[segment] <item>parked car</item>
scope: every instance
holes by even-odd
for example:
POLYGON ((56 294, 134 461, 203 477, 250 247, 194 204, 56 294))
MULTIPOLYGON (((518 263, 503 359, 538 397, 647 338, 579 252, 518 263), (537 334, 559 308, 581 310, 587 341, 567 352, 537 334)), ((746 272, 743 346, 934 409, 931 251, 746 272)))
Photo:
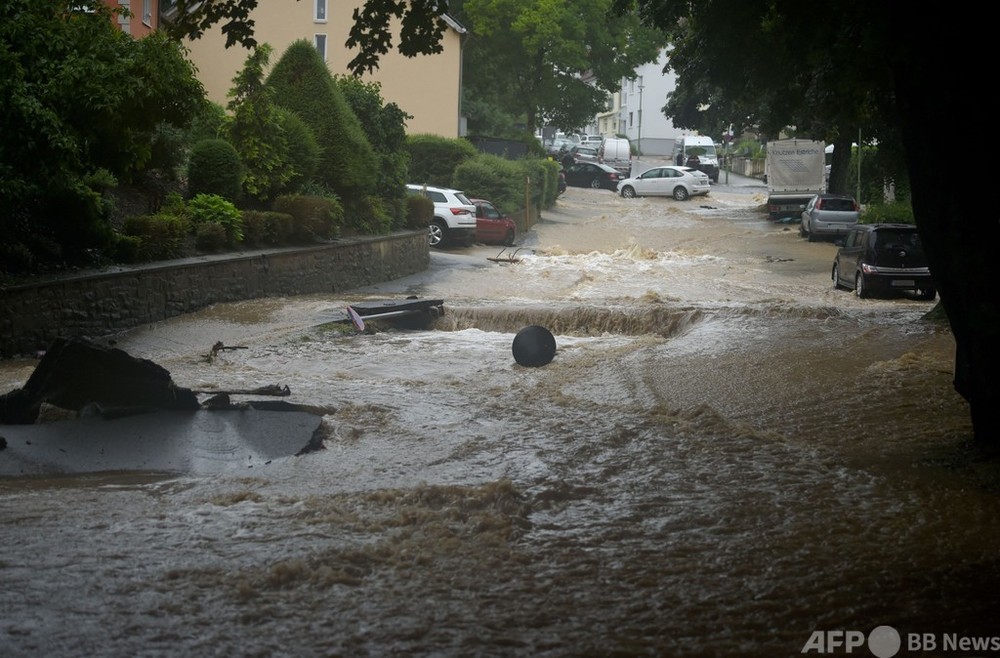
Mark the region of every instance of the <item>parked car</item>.
POLYGON ((645 171, 640 175, 622 180, 618 185, 617 189, 624 198, 633 198, 639 196, 670 196, 679 201, 683 201, 692 196, 709 194, 711 184, 709 178, 705 173, 688 167, 671 165, 654 167, 645 171))
POLYGON ((572 147, 569 151, 575 162, 599 162, 599 156, 597 146, 584 143, 581 143, 572 147))
POLYGON ((515 220, 504 214, 490 201, 481 199, 469 199, 476 206, 476 222, 475 241, 486 244, 499 244, 509 246, 514 244, 517 230, 515 220))
POLYGON ((599 158, 599 162, 614 167, 626 177, 630 175, 632 162, 631 145, 628 139, 620 138, 615 138, 609 137, 604 140, 598 150, 599 158))
POLYGON ((434 202, 435 212, 429 227, 429 243, 431 247, 439 248, 448 245, 468 245, 474 241, 477 223, 475 205, 466 197, 462 191, 446 188, 413 184, 407 184, 407 193, 412 194, 421 194, 428 197, 434 202))
POLYGON ((567 185, 578 187, 588 187, 596 189, 606 189, 615 191, 621 178, 621 174, 612 167, 603 164, 587 162, 580 162, 566 167, 564 171, 567 185))
POLYGON ((919 233, 914 225, 902 224, 858 224, 849 230, 843 246, 839 248, 834 261, 831 276, 836 288, 853 289, 858 298, 866 298, 875 293, 886 293, 898 291, 916 291, 922 299, 932 300, 936 294, 919 233))
POLYGON ((821 237, 836 237, 846 235, 850 229, 859 221, 859 206, 853 197, 844 195, 828 194, 819 194, 812 197, 805 207, 801 216, 800 235, 807 238, 811 242, 821 237))

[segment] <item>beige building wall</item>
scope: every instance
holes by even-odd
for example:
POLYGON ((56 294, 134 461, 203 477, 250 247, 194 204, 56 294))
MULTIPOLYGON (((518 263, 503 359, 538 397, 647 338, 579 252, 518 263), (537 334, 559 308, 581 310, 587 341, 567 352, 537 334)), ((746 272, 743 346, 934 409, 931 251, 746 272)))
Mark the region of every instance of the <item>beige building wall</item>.
MULTIPOLYGON (((453 138, 460 135, 461 46, 464 29, 453 22, 443 37, 443 53, 406 58, 394 50, 381 57, 378 70, 362 77, 365 82, 381 82, 383 100, 395 103, 414 118, 407 122, 408 134, 428 133, 453 138)), ((303 39, 315 44, 316 35, 325 35, 327 68, 335 75, 348 75, 347 65, 357 52, 345 47, 351 25, 353 9, 363 3, 325 0, 326 21, 316 20, 317 0, 265 0, 250 14, 256 24, 255 37, 259 43, 268 43, 274 50, 271 59, 272 67, 292 42, 303 39)), ((217 26, 197 40, 189 41, 190 55, 210 100, 226 106, 233 79, 244 65, 249 52, 241 46, 225 48, 225 38, 217 26)))

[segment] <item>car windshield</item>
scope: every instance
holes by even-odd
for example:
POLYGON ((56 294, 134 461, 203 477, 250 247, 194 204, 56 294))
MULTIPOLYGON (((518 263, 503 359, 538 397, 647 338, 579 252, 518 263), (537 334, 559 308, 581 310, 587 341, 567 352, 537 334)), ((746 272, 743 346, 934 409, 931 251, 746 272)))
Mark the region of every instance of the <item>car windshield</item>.
POLYGON ((904 249, 911 252, 922 252, 922 243, 919 234, 914 230, 881 230, 876 232, 875 246, 880 249, 890 250, 897 249, 904 249))

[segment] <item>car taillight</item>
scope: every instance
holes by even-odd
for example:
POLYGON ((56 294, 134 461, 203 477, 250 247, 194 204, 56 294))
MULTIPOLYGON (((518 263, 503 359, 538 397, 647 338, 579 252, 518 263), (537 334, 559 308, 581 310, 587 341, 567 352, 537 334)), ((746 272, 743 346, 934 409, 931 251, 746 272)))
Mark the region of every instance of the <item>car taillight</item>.
POLYGON ((469 210, 461 208, 452 208, 450 209, 453 214, 453 215, 472 214, 469 210))

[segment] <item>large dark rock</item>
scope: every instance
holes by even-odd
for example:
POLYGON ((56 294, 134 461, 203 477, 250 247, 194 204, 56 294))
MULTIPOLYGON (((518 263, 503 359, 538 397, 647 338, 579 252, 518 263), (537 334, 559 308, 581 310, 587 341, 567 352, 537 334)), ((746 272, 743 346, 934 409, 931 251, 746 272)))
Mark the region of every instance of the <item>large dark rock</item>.
POLYGON ((57 340, 46 353, 23 388, 14 390, 0 397, 0 424, 28 424, 36 422, 42 403, 48 403, 64 409, 78 411, 95 404, 103 409, 134 409, 197 410, 200 406, 197 396, 189 389, 177 387, 166 369, 148 360, 133 357, 121 350, 102 346, 81 338, 57 340))

